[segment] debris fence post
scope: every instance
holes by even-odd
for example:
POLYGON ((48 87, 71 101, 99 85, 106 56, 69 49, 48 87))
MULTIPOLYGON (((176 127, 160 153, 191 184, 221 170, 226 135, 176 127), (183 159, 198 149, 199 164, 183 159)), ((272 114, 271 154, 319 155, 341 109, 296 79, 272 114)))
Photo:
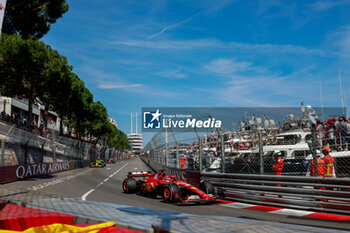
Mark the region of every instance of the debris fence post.
POLYGON ((262 133, 261 129, 258 133, 259 139, 259 147, 260 163, 260 174, 264 174, 264 170, 263 155, 263 146, 262 137, 262 133))

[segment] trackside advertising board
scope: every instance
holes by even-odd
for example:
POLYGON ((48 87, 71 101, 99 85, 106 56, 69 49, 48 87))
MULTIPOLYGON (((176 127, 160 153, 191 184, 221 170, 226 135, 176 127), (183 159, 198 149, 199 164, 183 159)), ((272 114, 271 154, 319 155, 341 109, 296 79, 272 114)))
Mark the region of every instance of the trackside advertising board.
POLYGON ((47 163, 43 163, 23 165, 11 166, 0 167, 0 183, 5 183, 27 178, 44 176, 46 175, 53 174, 65 171, 74 169, 75 167, 75 163, 76 162, 73 161, 69 162, 65 162, 47 163))

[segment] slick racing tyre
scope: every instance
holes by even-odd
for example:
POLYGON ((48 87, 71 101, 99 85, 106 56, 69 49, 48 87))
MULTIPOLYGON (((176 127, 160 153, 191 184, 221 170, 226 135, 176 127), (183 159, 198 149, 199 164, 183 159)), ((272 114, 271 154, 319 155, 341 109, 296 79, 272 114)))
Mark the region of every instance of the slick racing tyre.
POLYGON ((180 191, 178 186, 175 184, 168 184, 170 185, 165 185, 163 188, 163 197, 164 201, 169 202, 176 202, 177 200, 175 193, 178 193, 180 196, 180 191))
POLYGON ((137 190, 137 181, 135 179, 131 178, 127 178, 123 181, 123 185, 122 187, 124 192, 127 193, 135 193, 137 190))
POLYGON ((215 190, 213 185, 210 182, 206 181, 202 181, 199 186, 199 189, 206 193, 206 194, 210 194, 214 195, 215 194, 215 190))

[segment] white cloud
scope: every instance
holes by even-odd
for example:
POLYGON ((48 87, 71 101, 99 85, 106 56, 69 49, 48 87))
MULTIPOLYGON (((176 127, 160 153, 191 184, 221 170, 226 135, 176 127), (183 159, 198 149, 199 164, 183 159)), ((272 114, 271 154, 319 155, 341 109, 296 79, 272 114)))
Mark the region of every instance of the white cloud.
POLYGON ((259 15, 264 13, 268 10, 273 7, 281 7, 281 4, 283 7, 283 2, 282 2, 279 0, 265 0, 263 1, 259 1, 257 5, 257 14, 259 14, 259 15))
POLYGON ((350 4, 350 1, 348 0, 329 1, 321 0, 322 1, 318 1, 312 4, 308 4, 307 6, 308 6, 313 9, 313 10, 317 12, 327 10, 334 7, 339 6, 346 5, 350 4))
POLYGON ((347 66, 349 66, 350 51, 350 25, 347 25, 340 28, 332 33, 329 34, 325 43, 326 44, 333 50, 339 60, 338 64, 337 64, 339 69, 339 65, 343 64, 347 66))
POLYGON ((247 62, 238 62, 234 60, 236 59, 228 59, 223 58, 219 59, 216 59, 212 61, 208 64, 204 66, 204 69, 209 71, 210 72, 219 74, 223 75, 227 75, 238 72, 247 70, 247 69, 251 68, 252 64, 253 63, 247 62))
POLYGON ((169 71, 158 72, 154 74, 157 76, 171 79, 182 79, 187 78, 187 75, 178 70, 171 70, 169 71))
POLYGON ((123 84, 125 85, 121 84, 102 84, 98 85, 98 88, 101 89, 121 89, 130 88, 141 87, 145 85, 143 84, 123 84))
MULTIPOLYGON (((308 85, 300 85, 300 82, 288 78, 276 76, 259 76, 237 75, 232 76, 230 81, 226 82, 223 88, 216 90, 216 98, 218 98, 221 103, 231 104, 237 106, 258 106, 262 107, 281 106, 293 106, 303 100, 307 101, 317 96, 317 89, 310 89, 308 85)), ((310 79, 304 81, 310 83, 310 79)))
POLYGON ((350 26, 345 26, 347 27, 343 27, 342 29, 335 33, 334 38, 339 44, 341 48, 340 49, 344 54, 348 56, 350 51, 350 26))
POLYGON ((267 68, 255 66, 252 62, 242 61, 236 61, 236 59, 231 59, 222 58, 213 60, 203 67, 206 71, 225 77, 226 81, 214 91, 210 89, 205 91, 213 92, 213 97, 217 102, 225 105, 242 106, 257 106, 264 107, 292 105, 304 100, 307 101, 313 99, 317 94, 317 89, 310 89, 310 84, 312 87, 313 79, 315 77, 309 75, 309 71, 315 67, 312 66, 306 67, 287 75, 276 74, 267 68), (300 76, 304 77, 303 83, 300 82, 299 78, 300 76), (305 83, 306 85, 301 85, 305 83))
POLYGON ((154 49, 188 49, 201 48, 212 47, 217 45, 217 41, 205 40, 190 40, 186 41, 178 40, 158 40, 154 41, 136 40, 115 40, 117 41, 112 41, 111 44, 115 45, 119 45, 131 47, 136 47, 154 49))
POLYGON ((218 40, 210 39, 199 39, 197 40, 158 40, 152 41, 146 40, 122 40, 106 41, 105 45, 110 48, 110 44, 115 45, 130 47, 140 48, 157 49, 166 49, 170 50, 179 49, 187 50, 192 49, 223 49, 226 51, 230 50, 235 51, 252 52, 256 53, 271 54, 306 54, 322 56, 331 55, 320 49, 316 49, 293 45, 287 44, 255 44, 232 42, 223 42, 218 40))

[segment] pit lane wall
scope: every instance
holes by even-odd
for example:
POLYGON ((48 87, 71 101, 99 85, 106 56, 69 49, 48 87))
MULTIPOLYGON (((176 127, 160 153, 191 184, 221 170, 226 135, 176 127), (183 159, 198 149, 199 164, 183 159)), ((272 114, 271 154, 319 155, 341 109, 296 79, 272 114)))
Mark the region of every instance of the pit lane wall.
POLYGON ((146 157, 141 157, 144 163, 150 167, 150 169, 156 172, 160 170, 164 170, 166 175, 176 176, 177 179, 187 179, 187 182, 191 184, 196 186, 199 185, 200 181, 200 173, 196 171, 185 170, 181 169, 167 167, 160 164, 146 157))

